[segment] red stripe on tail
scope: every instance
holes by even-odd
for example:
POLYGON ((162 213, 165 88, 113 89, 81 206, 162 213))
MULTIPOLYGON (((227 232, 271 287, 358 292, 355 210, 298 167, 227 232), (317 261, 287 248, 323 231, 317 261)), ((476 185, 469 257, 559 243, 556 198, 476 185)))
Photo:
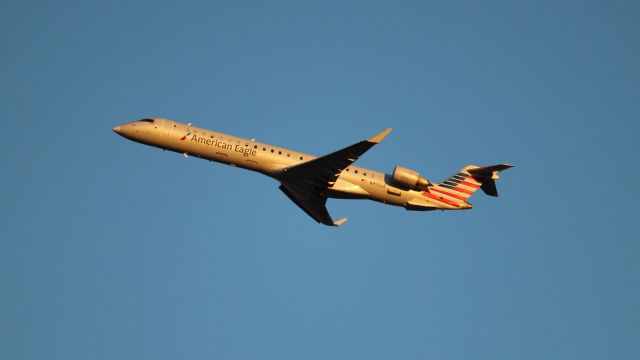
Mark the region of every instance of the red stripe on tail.
POLYGON ((465 181, 460 181, 459 184, 461 184, 476 189, 481 186, 476 184, 475 184, 465 181))
POLYGON ((436 201, 441 202, 455 207, 459 207, 461 206, 457 203, 450 200, 446 199, 443 198, 427 192, 423 192, 422 195, 426 197, 430 198, 436 201))
POLYGON ((451 197, 461 200, 465 201, 468 197, 465 197, 451 193, 450 193, 439 188, 436 188, 432 187, 428 189, 431 191, 433 191, 444 194, 451 197))

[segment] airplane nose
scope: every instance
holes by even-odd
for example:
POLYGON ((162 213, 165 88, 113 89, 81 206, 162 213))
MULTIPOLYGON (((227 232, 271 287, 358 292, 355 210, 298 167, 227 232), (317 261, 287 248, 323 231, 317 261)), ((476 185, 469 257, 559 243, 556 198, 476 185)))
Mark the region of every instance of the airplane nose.
POLYGON ((119 125, 115 127, 112 130, 117 133, 120 134, 121 130, 121 126, 119 125))

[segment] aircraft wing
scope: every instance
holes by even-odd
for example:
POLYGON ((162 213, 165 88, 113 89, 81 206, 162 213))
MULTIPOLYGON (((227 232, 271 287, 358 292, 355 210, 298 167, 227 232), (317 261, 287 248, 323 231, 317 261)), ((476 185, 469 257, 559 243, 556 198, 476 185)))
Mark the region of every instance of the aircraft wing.
POLYGON ((342 171, 354 162, 364 153, 384 138, 392 130, 390 128, 369 139, 357 143, 332 153, 283 170, 280 189, 295 203, 310 216, 320 223, 330 226, 338 226, 348 220, 344 218, 337 221, 333 221, 325 206, 327 199, 324 191, 333 185, 342 171))
POLYGON ((297 205, 311 217, 320 223, 330 226, 337 226, 345 222, 348 219, 344 218, 334 222, 325 206, 327 199, 321 192, 317 192, 302 185, 288 182, 283 182, 279 188, 297 205))

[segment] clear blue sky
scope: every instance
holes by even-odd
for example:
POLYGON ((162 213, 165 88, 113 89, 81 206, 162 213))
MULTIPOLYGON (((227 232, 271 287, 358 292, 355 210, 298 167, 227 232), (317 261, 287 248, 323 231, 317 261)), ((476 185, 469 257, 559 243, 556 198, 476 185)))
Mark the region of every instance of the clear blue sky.
POLYGON ((5 359, 574 359, 639 359, 640 353, 638 208, 640 83, 640 4, 630 1, 503 1, 499 2, 305 1, 123 1, 4 1, 0 15, 0 113, 2 122, 0 200, 0 358, 5 359), (332 215, 351 218, 342 228, 327 228, 312 221, 277 189, 277 182, 257 174, 150 148, 125 140, 110 130, 119 123, 154 115, 316 154, 328 153, 393 126, 392 134, 357 163, 389 172, 395 164, 413 168, 437 182, 468 164, 515 163, 499 182, 500 199, 475 194, 472 211, 415 213, 371 202, 329 200, 332 215))

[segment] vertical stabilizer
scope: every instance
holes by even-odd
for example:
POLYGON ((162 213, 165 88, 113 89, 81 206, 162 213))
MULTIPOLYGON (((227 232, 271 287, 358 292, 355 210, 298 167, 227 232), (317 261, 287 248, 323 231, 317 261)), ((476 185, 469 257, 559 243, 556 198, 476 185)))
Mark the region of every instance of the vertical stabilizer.
POLYGON ((503 164, 485 167, 480 167, 473 165, 468 165, 443 182, 436 184, 429 188, 429 192, 438 197, 438 200, 460 208, 470 208, 470 204, 466 200, 480 188, 486 194, 492 196, 498 196, 495 180, 499 178, 498 173, 514 166, 513 165, 503 164))
POLYGON ((498 173, 513 167, 513 165, 507 164, 501 164, 497 165, 483 167, 476 167, 467 169, 467 171, 477 182, 481 183, 481 188, 485 194, 492 196, 498 196, 495 180, 499 178, 498 173))

